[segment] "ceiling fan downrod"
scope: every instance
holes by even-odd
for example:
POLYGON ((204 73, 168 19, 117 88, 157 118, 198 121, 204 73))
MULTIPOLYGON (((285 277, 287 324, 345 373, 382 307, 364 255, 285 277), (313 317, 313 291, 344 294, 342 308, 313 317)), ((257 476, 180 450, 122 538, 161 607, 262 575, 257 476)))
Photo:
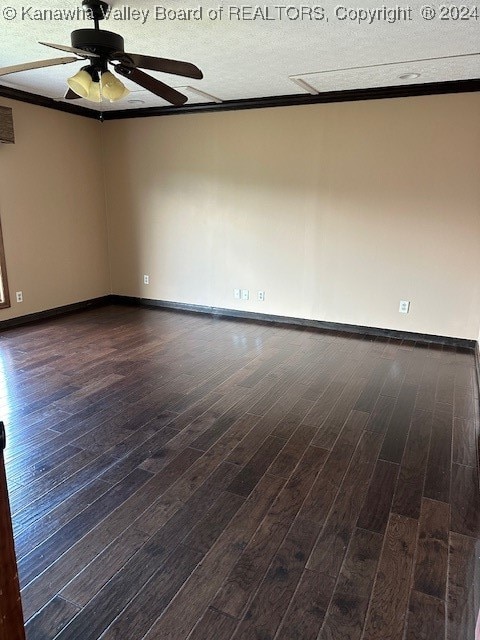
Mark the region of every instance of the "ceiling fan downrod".
POLYGON ((102 0, 82 0, 82 6, 87 10, 94 21, 95 29, 100 30, 99 22, 104 19, 108 12, 109 8, 108 3, 102 0))

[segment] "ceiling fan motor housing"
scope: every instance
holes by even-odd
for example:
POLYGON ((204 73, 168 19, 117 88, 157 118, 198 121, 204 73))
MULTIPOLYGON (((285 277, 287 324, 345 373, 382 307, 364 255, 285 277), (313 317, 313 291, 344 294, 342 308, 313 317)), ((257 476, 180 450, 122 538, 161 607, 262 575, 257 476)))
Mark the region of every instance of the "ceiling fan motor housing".
POLYGON ((79 29, 73 31, 71 35, 71 42, 73 47, 105 57, 112 53, 124 51, 124 38, 120 35, 106 30, 90 29, 79 29))

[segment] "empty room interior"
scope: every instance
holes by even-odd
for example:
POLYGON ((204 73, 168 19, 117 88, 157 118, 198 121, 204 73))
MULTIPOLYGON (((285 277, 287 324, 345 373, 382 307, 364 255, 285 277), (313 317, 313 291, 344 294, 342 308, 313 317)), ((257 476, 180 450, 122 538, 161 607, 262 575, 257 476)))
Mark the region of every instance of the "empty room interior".
POLYGON ((155 7, 147 1, 45 0, 37 7, 14 2, 0 8, 0 313, 0 640, 480 640, 480 503, 478 465, 480 355, 480 7, 473 5, 313 5, 257 5, 177 2, 155 7))

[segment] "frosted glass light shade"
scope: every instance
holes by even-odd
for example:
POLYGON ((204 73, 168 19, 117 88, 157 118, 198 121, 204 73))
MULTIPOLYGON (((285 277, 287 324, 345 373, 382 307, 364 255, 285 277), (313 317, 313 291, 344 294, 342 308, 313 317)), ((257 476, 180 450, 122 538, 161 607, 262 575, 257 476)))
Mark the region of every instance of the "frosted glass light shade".
POLYGON ((84 69, 82 69, 73 76, 66 81, 71 90, 81 97, 88 99, 88 95, 90 90, 90 86, 93 82, 91 75, 84 69))
POLYGON ((107 70, 101 76, 101 92, 103 96, 111 102, 117 101, 127 96, 130 92, 117 77, 107 70))
POLYGON ((71 90, 81 97, 93 102, 99 103, 102 102, 102 97, 100 85, 99 81, 94 81, 90 72, 86 69, 82 69, 66 81, 71 90))
POLYGON ((100 84, 101 83, 92 81, 91 83, 89 92, 87 98, 90 101, 98 103, 102 102, 102 97, 100 84))

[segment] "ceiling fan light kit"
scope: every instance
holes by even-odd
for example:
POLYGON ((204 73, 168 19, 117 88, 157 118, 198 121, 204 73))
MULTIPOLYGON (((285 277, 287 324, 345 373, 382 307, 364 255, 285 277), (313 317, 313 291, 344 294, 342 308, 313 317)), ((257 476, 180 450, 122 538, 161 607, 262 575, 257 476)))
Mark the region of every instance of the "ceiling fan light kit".
MULTIPOLYGON (((98 69, 92 64, 83 68, 73 76, 67 80, 68 86, 77 96, 93 102, 99 103, 105 98, 111 102, 115 102, 129 95, 130 91, 126 88, 120 80, 107 70, 103 71, 98 69)), ((75 99, 73 95, 71 99, 75 99)))
POLYGON ((67 80, 68 89, 65 99, 70 100, 80 98, 97 103, 105 99, 114 102, 121 100, 130 94, 129 90, 109 69, 109 64, 116 73, 130 79, 134 83, 176 106, 184 104, 188 97, 140 69, 145 69, 197 79, 203 79, 202 71, 192 63, 124 52, 124 40, 121 35, 99 28, 99 23, 108 13, 109 5, 102 0, 83 0, 82 4, 94 21, 94 29, 82 29, 74 30, 71 35, 71 46, 60 45, 42 42, 46 46, 71 53, 78 57, 55 59, 22 64, 0 69, 0 76, 24 71, 74 62, 83 59, 90 62, 67 80))

